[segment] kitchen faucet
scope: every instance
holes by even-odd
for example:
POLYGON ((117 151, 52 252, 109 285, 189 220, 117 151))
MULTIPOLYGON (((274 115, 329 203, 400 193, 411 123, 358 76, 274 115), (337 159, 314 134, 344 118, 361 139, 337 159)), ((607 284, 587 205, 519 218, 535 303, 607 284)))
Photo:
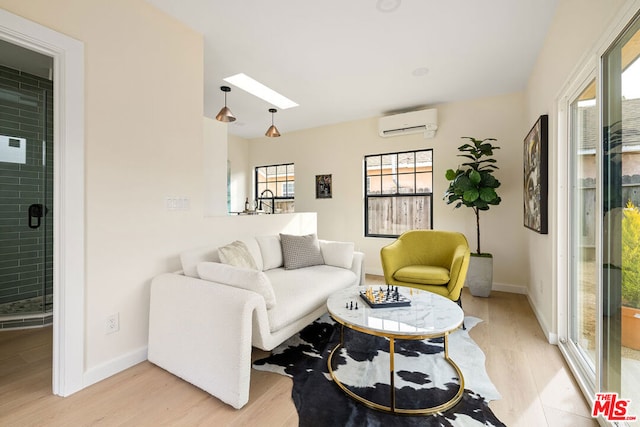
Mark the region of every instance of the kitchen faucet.
POLYGON ((259 198, 260 200, 258 209, 261 210, 263 209, 263 204, 264 194, 268 192, 271 196, 268 198, 272 201, 270 205, 271 211, 270 213, 274 214, 275 212, 275 197, 273 191, 269 189, 266 189, 260 193, 260 197, 259 198))

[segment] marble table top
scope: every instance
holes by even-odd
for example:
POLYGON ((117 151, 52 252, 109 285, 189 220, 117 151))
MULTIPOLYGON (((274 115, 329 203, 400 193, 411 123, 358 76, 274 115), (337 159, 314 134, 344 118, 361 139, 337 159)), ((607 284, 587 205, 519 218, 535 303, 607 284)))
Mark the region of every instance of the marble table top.
MULTIPOLYGON (((335 320, 349 327, 389 337, 399 337, 403 336, 412 337, 440 336, 457 328, 462 324, 464 316, 462 309, 454 302, 442 296, 426 291, 405 287, 398 287, 399 292, 411 300, 410 306, 383 308, 371 308, 359 295, 359 291, 366 291, 367 287, 359 287, 355 286, 335 292, 327 300, 328 311, 335 320), (352 301, 354 309, 347 308, 352 301), (356 311, 355 307, 356 301, 358 306, 356 311)), ((380 289, 374 286, 373 290, 380 289)))

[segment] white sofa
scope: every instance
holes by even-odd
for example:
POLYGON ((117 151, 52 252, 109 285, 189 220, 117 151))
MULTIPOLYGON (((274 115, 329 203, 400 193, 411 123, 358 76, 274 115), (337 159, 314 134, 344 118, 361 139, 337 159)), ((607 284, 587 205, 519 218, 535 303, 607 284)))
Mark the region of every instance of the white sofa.
MULTIPOLYGON (((363 253, 354 251, 352 243, 313 240, 315 235, 306 236, 311 242, 303 243, 318 246, 322 255, 320 264, 293 268, 304 251, 280 243, 280 238, 297 241, 297 236, 274 235, 243 239, 243 246, 250 254, 255 268, 242 267, 220 263, 220 254, 224 248, 208 247, 186 251, 180 255, 183 272, 161 274, 151 281, 148 360, 206 391, 235 408, 240 408, 248 402, 250 378, 252 345, 264 350, 272 349, 326 312, 326 300, 331 293, 341 288, 364 284, 363 253)), ((222 259, 238 265, 238 261, 222 259)))

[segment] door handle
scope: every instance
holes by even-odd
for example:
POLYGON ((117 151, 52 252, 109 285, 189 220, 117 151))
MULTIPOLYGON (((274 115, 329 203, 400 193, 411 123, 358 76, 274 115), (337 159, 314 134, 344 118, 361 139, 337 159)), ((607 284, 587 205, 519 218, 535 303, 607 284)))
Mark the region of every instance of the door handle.
POLYGON ((29 228, 36 229, 40 227, 41 223, 41 219, 45 214, 46 209, 43 204, 31 204, 28 209, 28 224, 29 228))

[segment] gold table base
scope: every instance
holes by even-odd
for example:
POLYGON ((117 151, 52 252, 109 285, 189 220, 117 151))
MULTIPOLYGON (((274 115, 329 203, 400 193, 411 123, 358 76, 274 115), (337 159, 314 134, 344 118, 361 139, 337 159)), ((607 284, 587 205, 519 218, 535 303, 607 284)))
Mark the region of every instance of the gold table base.
MULTIPOLYGON (((328 369, 332 379, 340 388, 344 392, 352 398, 362 403, 366 406, 373 409, 389 413, 405 415, 427 415, 448 410, 454 406, 461 400, 464 389, 464 379, 461 370, 453 360, 449 357, 448 350, 448 338, 449 332, 436 336, 420 337, 420 339, 429 338, 444 337, 444 358, 454 369, 457 372, 460 382, 458 390, 454 397, 448 401, 433 407, 416 409, 396 408, 395 387, 394 357, 395 349, 395 337, 384 336, 389 340, 390 368, 390 405, 386 406, 371 401, 357 394, 345 386, 337 377, 334 372, 332 365, 333 354, 343 346, 344 342, 344 324, 341 324, 341 330, 340 341, 331 352, 328 358, 328 369)), ((370 335, 385 336, 382 334, 375 334, 360 328, 351 328, 370 335)), ((419 339, 413 337, 407 336, 402 339, 419 339)))

